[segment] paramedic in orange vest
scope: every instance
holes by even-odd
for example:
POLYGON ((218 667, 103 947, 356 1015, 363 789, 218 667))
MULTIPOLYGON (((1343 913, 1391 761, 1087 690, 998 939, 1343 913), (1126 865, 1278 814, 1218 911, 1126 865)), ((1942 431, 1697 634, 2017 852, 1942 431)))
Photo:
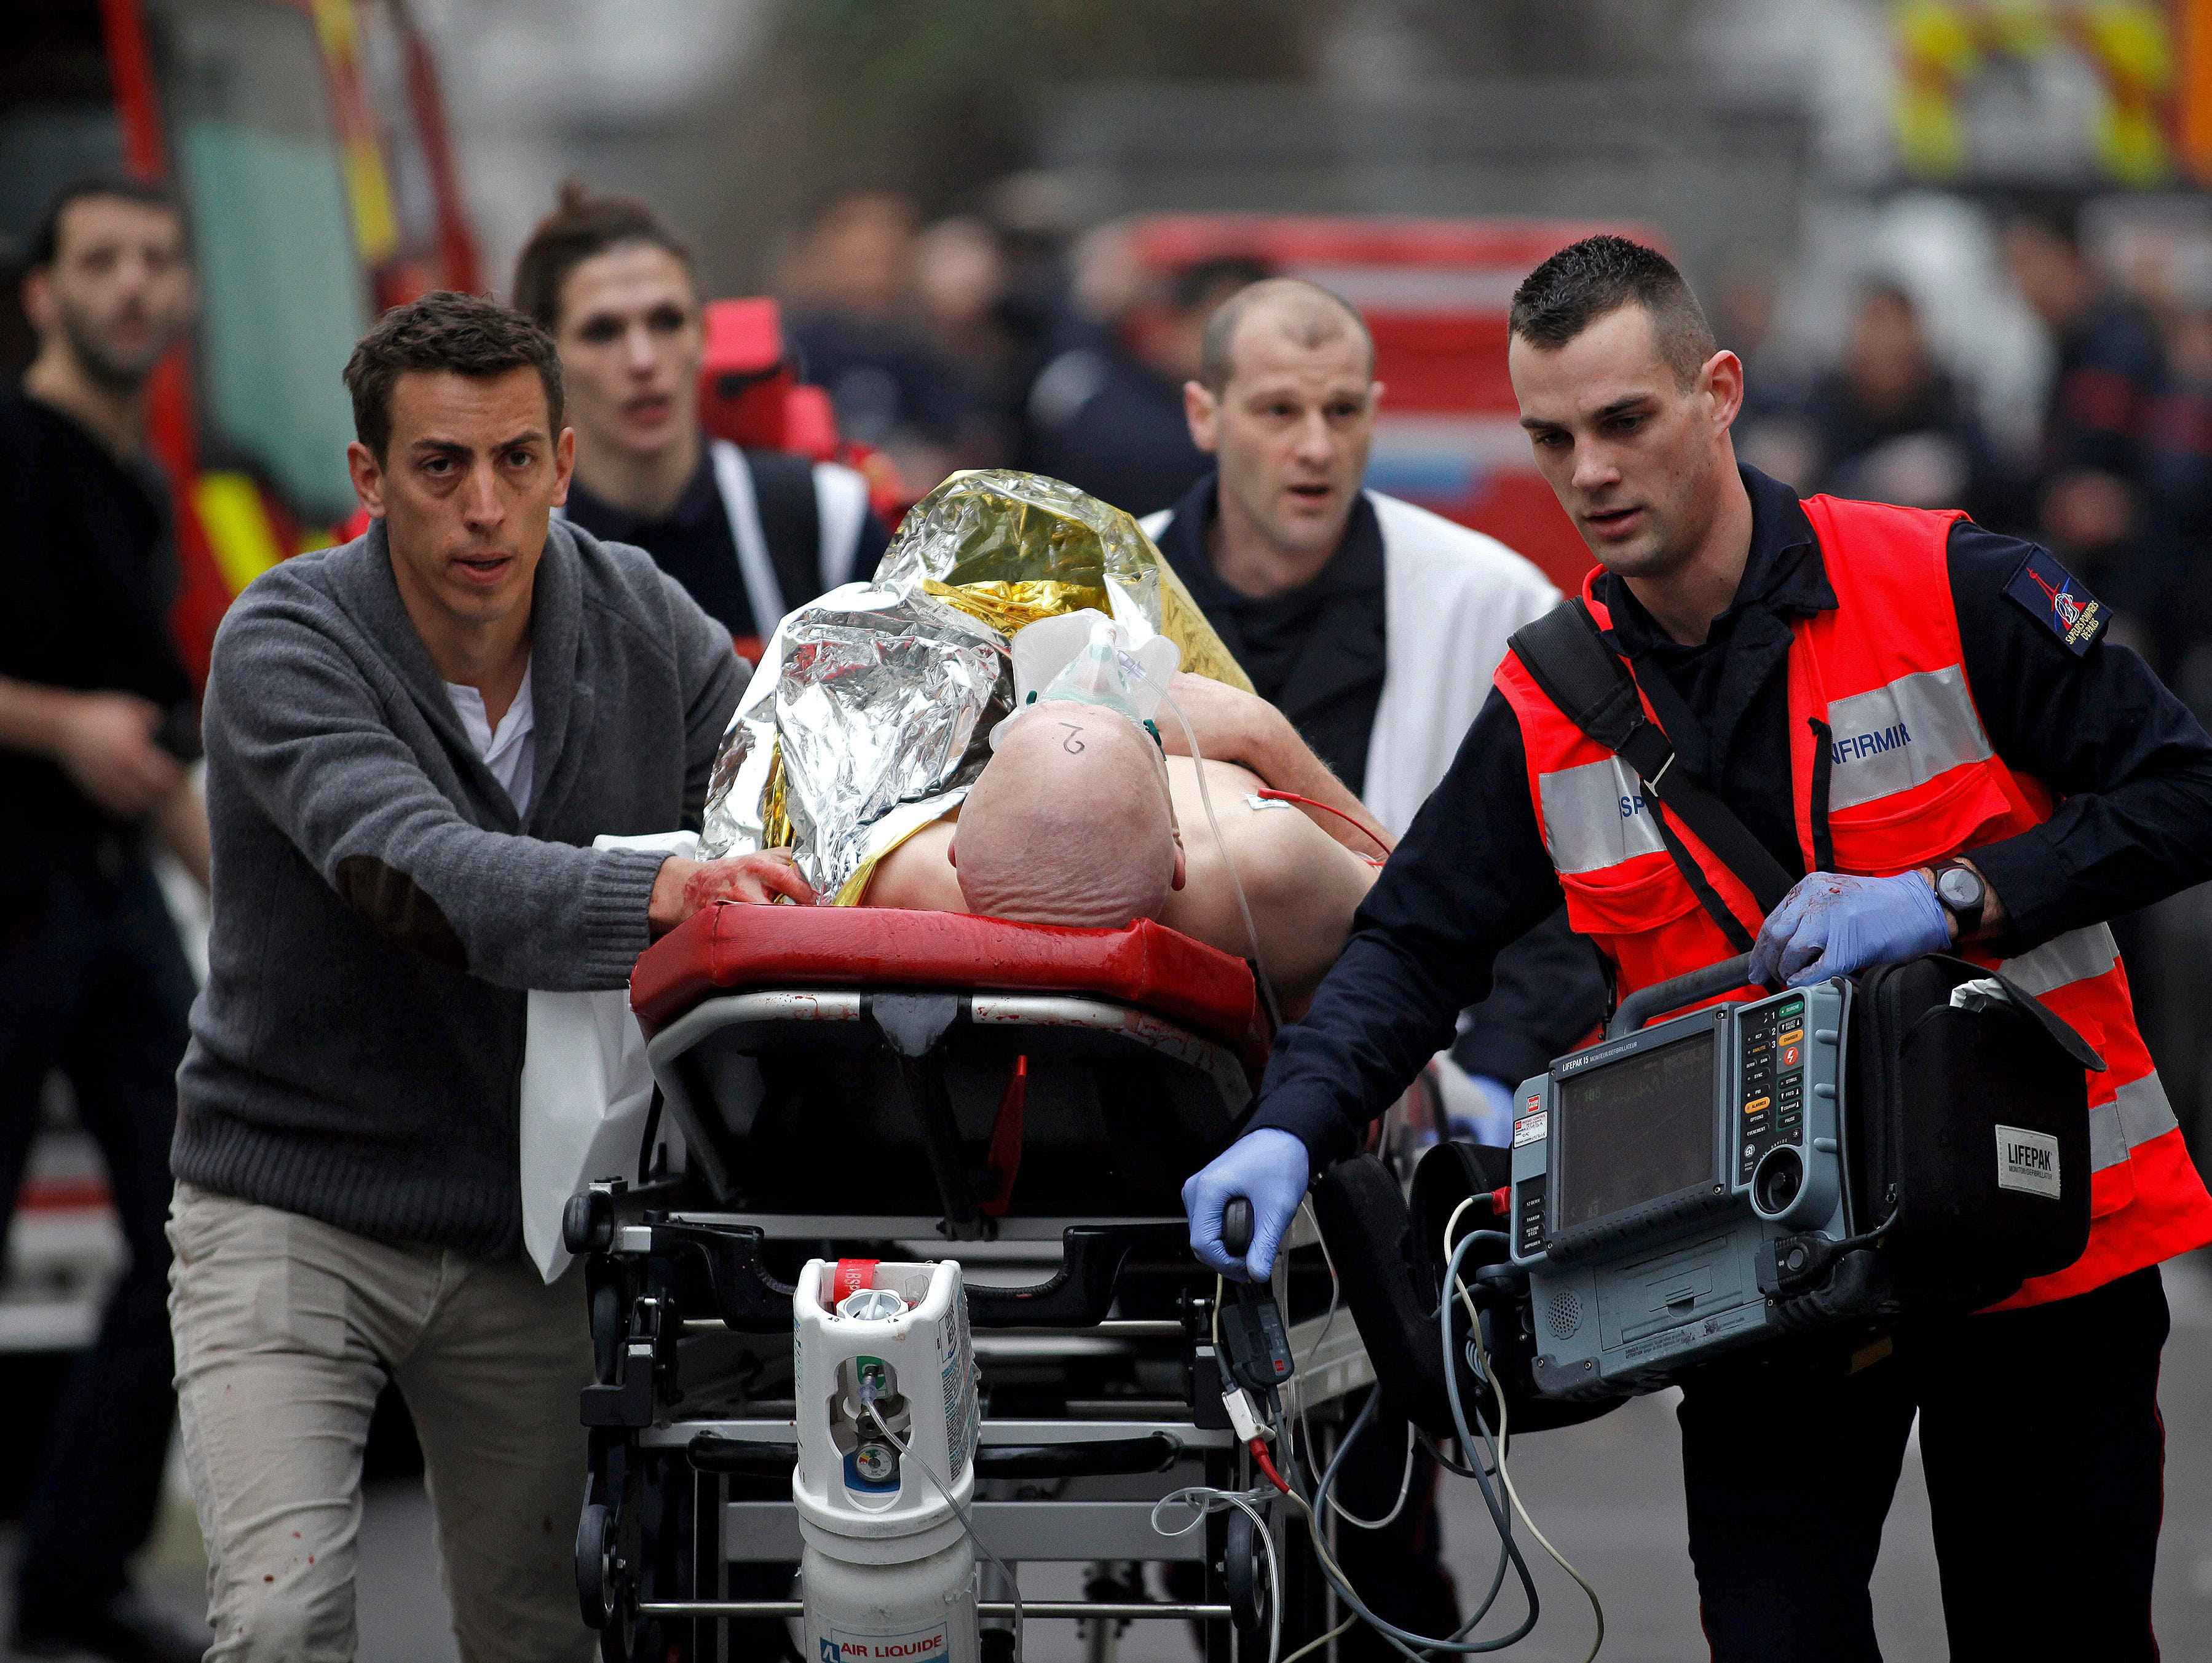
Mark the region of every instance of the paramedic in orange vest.
POLYGON ((1798 985, 1954 946, 2038 992, 2109 1061, 2090 1081, 2092 1237, 2081 1259, 1982 1314, 1899 1325, 1887 1356, 1722 1364, 1687 1385, 1680 1410, 1690 1540, 1707 1638, 1723 1663, 1878 1659, 1868 1585, 1909 1435, 1917 1414, 1953 1658, 2154 1660, 2150 1594, 2160 1516, 2163 1448, 2155 1384, 2168 1319, 2158 1263, 2212 1241, 2212 1209, 2139 1033, 2107 920, 2212 877, 2212 740, 2132 651, 2104 640, 2107 612, 2047 551, 1942 513, 1796 495, 1735 461, 1730 436, 1744 379, 1669 261, 1620 237, 1578 242, 1537 267, 1513 299, 1508 365, 1536 460, 1599 562, 1583 597, 1677 755, 1798 882, 1771 915, 1687 833, 1679 865, 1635 776, 1563 716, 1510 653, 1449 774, 1401 841, 1307 1017, 1279 1037, 1250 1131, 1185 1187, 1194 1249, 1228 1274, 1263 1276, 1311 1175, 1345 1154, 1487 990, 1495 955, 1560 903, 1613 964, 1621 993, 1753 949, 1753 974, 1798 985), (1240 1193, 1255 1203, 1255 1244, 1241 1263, 1221 1246, 1222 1206, 1240 1193))

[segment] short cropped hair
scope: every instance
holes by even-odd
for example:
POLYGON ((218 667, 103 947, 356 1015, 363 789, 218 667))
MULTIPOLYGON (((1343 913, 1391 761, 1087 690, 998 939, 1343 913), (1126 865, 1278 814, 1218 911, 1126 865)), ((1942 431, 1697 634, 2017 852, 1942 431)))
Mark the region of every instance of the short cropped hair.
POLYGON ((76 179, 63 185, 49 197, 29 233, 25 249, 25 268, 33 270, 52 266, 58 257, 63 222, 69 208, 95 199, 120 201, 167 212, 178 220, 180 230, 183 227, 183 210, 173 192, 161 185, 119 176, 94 175, 76 179))
POLYGON ((526 367, 536 370, 546 396, 550 435, 557 436, 563 426, 564 397, 559 353, 550 337, 527 317, 487 298, 449 291, 435 291, 390 311, 359 341, 343 373, 351 398, 356 436, 382 462, 392 436, 392 392, 399 375, 409 373, 452 373, 475 379, 490 379, 526 367))
POLYGON ((1240 288, 1222 303, 1206 320, 1201 343, 1200 382, 1218 398, 1235 371, 1233 348, 1237 331, 1251 310, 1261 306, 1280 305, 1291 314, 1285 319, 1285 326, 1300 344, 1310 349, 1350 333, 1365 345, 1370 377, 1375 360, 1373 338, 1359 313, 1346 300, 1324 287, 1298 277, 1270 277, 1240 288))
POLYGON ((562 184, 555 211, 540 220, 518 257, 513 287, 513 306, 551 334, 560 327, 562 294, 568 278, 583 262, 623 246, 641 245, 659 248, 672 256, 696 280, 692 247, 646 201, 627 197, 592 194, 581 181, 572 178, 562 184))
POLYGON ((1584 239, 1555 253, 1537 266, 1516 290, 1509 312, 1509 332, 1542 350, 1558 351, 1598 319, 1632 302, 1641 305, 1651 321, 1656 349, 1682 388, 1687 388, 1717 349, 1713 331, 1698 300, 1673 263, 1656 251, 1614 234, 1601 234, 1584 239))

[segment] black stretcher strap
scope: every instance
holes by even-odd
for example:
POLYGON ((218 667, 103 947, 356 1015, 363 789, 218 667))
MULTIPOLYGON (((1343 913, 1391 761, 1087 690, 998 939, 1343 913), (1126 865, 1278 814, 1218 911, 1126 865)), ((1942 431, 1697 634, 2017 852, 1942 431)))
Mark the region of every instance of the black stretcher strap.
POLYGON ((1638 774, 1666 847, 1695 895, 1739 952, 1750 950, 1753 938, 1727 907, 1659 808, 1687 827, 1749 891, 1763 914, 1772 913, 1795 881, 1725 804, 1685 768, 1675 768, 1676 753, 1663 731, 1645 713, 1632 675, 1607 643, 1580 598, 1565 602, 1512 635, 1510 646, 1548 699, 1589 738, 1620 757, 1638 774))

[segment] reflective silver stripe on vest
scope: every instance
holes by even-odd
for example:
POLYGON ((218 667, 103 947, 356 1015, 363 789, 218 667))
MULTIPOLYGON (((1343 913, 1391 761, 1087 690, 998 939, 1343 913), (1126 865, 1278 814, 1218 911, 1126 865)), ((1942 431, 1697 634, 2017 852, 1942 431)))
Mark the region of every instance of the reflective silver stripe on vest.
POLYGON ((2100 923, 2060 935, 2030 952, 1999 962, 1998 971, 2039 998, 2062 986, 2110 972, 2118 960, 2117 944, 2108 926, 2100 923))
POLYGON ((1962 667, 1955 666, 1908 675, 1866 693, 1831 701, 1827 711, 1832 738, 1829 805, 1832 810, 1847 809, 1909 790, 1959 765, 1990 759, 1993 751, 1969 695, 1962 667))
MULTIPOLYGON (((2118 1088, 2113 1102, 2093 1107, 2089 1112, 2092 1169, 2100 1169, 2127 1161, 2131 1148, 2172 1131, 2178 1121, 2159 1077, 2154 1071, 2118 1088)), ((2029 952, 2000 962, 1999 970, 2028 992, 2040 998, 2058 988, 2109 973, 2118 961, 2117 944, 2108 926, 2100 923, 2065 933, 2029 952)))
POLYGON ((2100 1169, 2127 1161, 2131 1149, 2172 1131, 2179 1123, 2156 1071, 2119 1087, 2113 1102, 2093 1107, 2090 1111, 2091 1158, 2093 1169, 2100 1169))
POLYGON ((1618 758, 1610 758, 1540 775, 1539 781, 1547 848, 1557 871, 1570 875, 1611 868, 1635 857, 1663 851, 1664 845, 1651 813, 1644 802, 1640 782, 1618 758))

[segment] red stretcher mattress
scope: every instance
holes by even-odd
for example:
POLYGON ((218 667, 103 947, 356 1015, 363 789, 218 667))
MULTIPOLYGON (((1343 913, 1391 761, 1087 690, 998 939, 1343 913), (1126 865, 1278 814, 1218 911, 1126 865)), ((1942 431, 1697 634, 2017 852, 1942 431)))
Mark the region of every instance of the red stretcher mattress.
POLYGON ((631 975, 631 1006, 647 1033, 656 1032, 706 996, 738 991, 797 987, 915 987, 1060 994, 1107 999, 1133 1006, 1240 1052, 1248 1062, 1264 1059, 1267 1039, 1251 973, 1245 962, 1146 919, 1121 930, 1060 928, 954 913, 720 902, 702 910, 642 953, 631 975))

